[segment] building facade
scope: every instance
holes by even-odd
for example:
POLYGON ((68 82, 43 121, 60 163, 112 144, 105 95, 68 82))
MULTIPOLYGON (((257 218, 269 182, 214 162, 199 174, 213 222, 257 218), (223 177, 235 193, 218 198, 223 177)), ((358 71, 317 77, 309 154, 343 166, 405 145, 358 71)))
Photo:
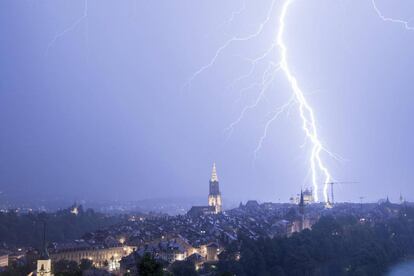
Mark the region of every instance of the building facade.
POLYGON ((40 256, 38 260, 37 259, 37 264, 36 275, 41 276, 52 276, 52 263, 47 250, 46 246, 45 245, 43 249, 40 253, 40 256))
POLYGON ((9 255, 6 253, 4 253, 0 252, 0 268, 3 268, 8 266, 9 262, 9 255))
POLYGON ((110 271, 117 270, 119 267, 119 261, 124 257, 132 253, 136 248, 131 246, 118 246, 120 247, 104 248, 96 248, 74 249, 62 250, 51 254, 51 259, 55 262, 62 260, 74 261, 79 264, 82 259, 87 259, 91 260, 96 267, 100 268, 104 267, 108 267, 110 271))
POLYGON ((290 198, 290 202, 293 204, 299 204, 300 200, 301 200, 301 196, 303 196, 303 200, 305 204, 310 204, 315 202, 314 199, 313 190, 309 188, 306 188, 301 194, 298 194, 294 197, 292 197, 290 198))

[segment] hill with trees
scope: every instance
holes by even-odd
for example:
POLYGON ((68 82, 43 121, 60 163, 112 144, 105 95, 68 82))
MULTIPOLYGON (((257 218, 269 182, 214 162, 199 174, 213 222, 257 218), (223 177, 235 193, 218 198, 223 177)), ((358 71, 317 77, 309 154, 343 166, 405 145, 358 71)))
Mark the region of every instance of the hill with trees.
POLYGON ((383 221, 371 222, 360 220, 350 216, 333 217, 329 216, 323 217, 313 226, 312 230, 305 230, 288 237, 270 239, 264 238, 253 240, 243 236, 237 241, 228 246, 226 251, 221 254, 218 269, 218 275, 255 275, 259 276, 274 275, 285 275, 289 276, 312 275, 383 275, 391 265, 402 260, 406 257, 414 254, 414 208, 409 208, 401 211, 397 217, 383 221))
POLYGON ((67 209, 58 211, 54 213, 34 213, 20 214, 14 211, 0 213, 0 243, 3 247, 12 246, 23 246, 39 247, 42 242, 44 224, 46 224, 47 241, 59 242, 70 241, 79 238, 87 232, 93 231, 104 228, 111 225, 117 224, 123 220, 123 216, 111 216, 95 212, 91 209, 83 210, 82 206, 73 206, 67 209))

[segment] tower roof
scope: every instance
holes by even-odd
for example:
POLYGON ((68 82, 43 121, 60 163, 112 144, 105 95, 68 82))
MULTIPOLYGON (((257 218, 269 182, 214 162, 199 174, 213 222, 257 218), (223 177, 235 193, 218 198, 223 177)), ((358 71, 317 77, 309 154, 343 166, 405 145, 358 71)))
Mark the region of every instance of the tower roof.
POLYGON ((304 201, 303 192, 301 189, 300 198, 299 206, 304 206, 304 201))
POLYGON ((211 177, 210 181, 213 182, 218 182, 218 178, 217 174, 216 167, 215 163, 213 163, 212 174, 211 172, 211 177))
POLYGON ((47 249, 46 240, 46 222, 44 222, 43 227, 43 244, 42 248, 39 253, 39 259, 42 260, 46 260, 50 259, 49 254, 47 249))

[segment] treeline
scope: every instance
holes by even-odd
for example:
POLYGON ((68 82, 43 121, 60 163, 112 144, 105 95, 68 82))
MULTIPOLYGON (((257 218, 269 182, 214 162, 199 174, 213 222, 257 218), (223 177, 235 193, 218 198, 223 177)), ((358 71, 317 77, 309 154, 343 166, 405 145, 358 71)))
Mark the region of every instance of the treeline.
POLYGON ((310 275, 383 275, 393 263, 400 261, 406 256, 414 254, 414 210, 410 208, 400 212, 398 217, 381 222, 373 223, 362 222, 352 217, 323 217, 313 226, 312 230, 305 230, 288 238, 260 239, 256 241, 242 236, 239 241, 232 244, 220 256, 218 275, 264 275, 310 275))
MULTIPOLYGON (((93 275, 100 275, 98 276, 112 275, 102 270, 96 269, 94 266, 92 261, 88 259, 82 259, 79 265, 73 261, 61 260, 57 262, 52 264, 53 275, 58 276, 72 276, 93 275)), ((31 271, 32 272, 36 270, 36 262, 23 264, 25 265, 18 264, 14 262, 5 269, 0 272, 0 276, 6 276, 27 275, 31 275, 31 271)))
POLYGON ((38 247, 42 244, 43 230, 44 223, 46 222, 46 237, 49 242, 59 242, 70 241, 79 238, 87 232, 93 231, 118 223, 122 220, 122 216, 109 216, 95 212, 91 209, 84 211, 80 206, 77 215, 71 213, 69 209, 56 212, 57 213, 37 213, 19 214, 15 212, 0 213, 0 246, 27 246, 38 247))

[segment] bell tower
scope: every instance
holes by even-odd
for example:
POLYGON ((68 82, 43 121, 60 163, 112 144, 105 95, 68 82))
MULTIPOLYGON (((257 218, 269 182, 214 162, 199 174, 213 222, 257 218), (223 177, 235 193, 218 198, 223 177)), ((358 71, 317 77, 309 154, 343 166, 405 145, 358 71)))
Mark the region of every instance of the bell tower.
POLYGON ((215 208, 215 212, 216 214, 221 212, 222 210, 222 201, 221 194, 219 188, 219 182, 217 174, 215 162, 213 165, 211 177, 209 183, 209 191, 208 202, 209 206, 214 206, 215 208))
POLYGON ((46 243, 46 222, 44 222, 43 229, 43 247, 40 251, 40 255, 38 260, 37 261, 37 269, 36 271, 38 276, 52 276, 51 260, 48 253, 46 243))

